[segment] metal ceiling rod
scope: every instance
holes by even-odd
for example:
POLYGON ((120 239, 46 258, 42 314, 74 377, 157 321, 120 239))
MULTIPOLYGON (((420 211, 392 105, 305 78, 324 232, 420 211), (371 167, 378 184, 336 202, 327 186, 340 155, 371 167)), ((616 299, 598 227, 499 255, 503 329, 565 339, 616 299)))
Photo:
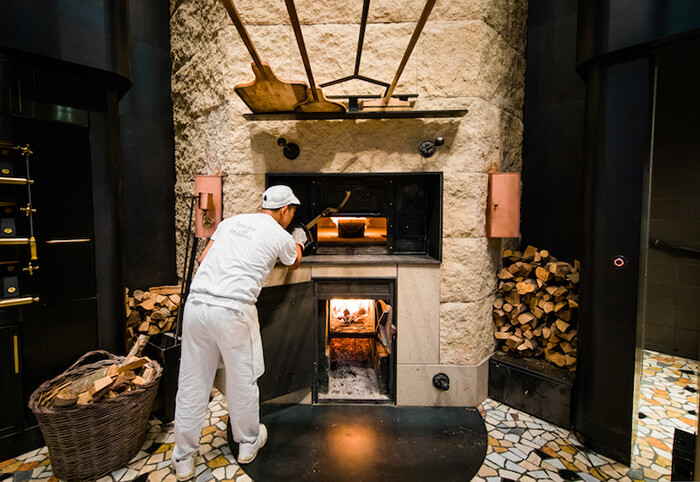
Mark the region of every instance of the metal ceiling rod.
POLYGON ((358 43, 354 72, 355 76, 359 75, 359 70, 364 39, 368 15, 370 0, 364 0, 363 5, 358 43))
POLYGON ((364 81, 385 87, 389 87, 388 83, 360 75, 359 72, 367 21, 370 2, 370 0, 364 0, 357 48, 355 66, 353 75, 344 77, 321 84, 320 87, 325 87, 356 79, 364 81))

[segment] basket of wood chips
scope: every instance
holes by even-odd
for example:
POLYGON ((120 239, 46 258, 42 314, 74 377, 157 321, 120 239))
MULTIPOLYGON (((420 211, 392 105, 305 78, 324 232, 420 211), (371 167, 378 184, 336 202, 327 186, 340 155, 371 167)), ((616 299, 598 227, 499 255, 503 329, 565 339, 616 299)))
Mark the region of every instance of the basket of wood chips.
POLYGON ((95 480, 127 464, 137 453, 145 440, 151 409, 163 370, 158 363, 146 357, 138 357, 149 338, 142 335, 126 357, 116 356, 104 350, 92 351, 84 355, 63 373, 39 386, 30 396, 29 407, 36 417, 49 450, 49 456, 55 476, 62 480, 95 480))

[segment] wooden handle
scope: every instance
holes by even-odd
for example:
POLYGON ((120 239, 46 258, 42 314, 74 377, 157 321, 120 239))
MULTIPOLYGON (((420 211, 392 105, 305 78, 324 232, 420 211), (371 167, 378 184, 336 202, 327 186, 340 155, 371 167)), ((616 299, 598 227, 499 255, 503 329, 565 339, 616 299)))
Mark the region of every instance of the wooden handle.
POLYGON ((292 27, 294 31, 298 46, 307 75, 310 84, 311 92, 315 102, 319 101, 315 83, 313 77, 309 60, 302 34, 297 14, 293 0, 285 0, 292 27))
POLYGON ((426 4, 415 28, 406 50, 392 82, 382 101, 386 104, 391 97, 401 75, 417 41, 436 1, 437 0, 427 0, 426 4))
POLYGON ((263 65, 261 60, 244 25, 243 24, 235 6, 232 0, 221 0, 235 26, 255 64, 259 71, 263 71, 263 65))

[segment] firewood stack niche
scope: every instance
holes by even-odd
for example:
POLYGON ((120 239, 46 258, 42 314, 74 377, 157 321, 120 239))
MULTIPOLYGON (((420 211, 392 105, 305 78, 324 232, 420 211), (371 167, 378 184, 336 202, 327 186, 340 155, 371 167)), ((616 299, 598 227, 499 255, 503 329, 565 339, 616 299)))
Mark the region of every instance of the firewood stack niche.
POLYGON ((173 286, 166 286, 152 287, 147 290, 134 290, 130 297, 128 287, 125 292, 126 310, 126 337, 127 349, 130 349, 140 334, 153 335, 173 331, 181 301, 180 296, 181 288, 178 284, 173 286))
POLYGON ((493 304, 493 318, 495 325, 495 337, 500 350, 519 356, 543 358, 559 367, 565 367, 572 371, 576 369, 576 358, 580 264, 577 259, 573 264, 558 261, 546 250, 540 250, 528 245, 524 252, 508 250, 503 251, 503 267, 498 274, 499 282, 496 299, 493 304))

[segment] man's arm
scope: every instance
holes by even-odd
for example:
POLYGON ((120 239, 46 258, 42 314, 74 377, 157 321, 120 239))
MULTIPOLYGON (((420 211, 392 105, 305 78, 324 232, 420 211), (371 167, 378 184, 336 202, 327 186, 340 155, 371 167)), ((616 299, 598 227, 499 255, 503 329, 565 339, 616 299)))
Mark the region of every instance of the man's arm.
POLYGON ((292 265, 288 266, 289 270, 294 270, 301 264, 302 256, 302 249, 301 245, 297 244, 295 245, 297 254, 295 262, 292 265))
POLYGON ((208 252, 213 244, 214 240, 212 239, 210 239, 206 247, 203 252, 198 261, 201 264, 208 252))

